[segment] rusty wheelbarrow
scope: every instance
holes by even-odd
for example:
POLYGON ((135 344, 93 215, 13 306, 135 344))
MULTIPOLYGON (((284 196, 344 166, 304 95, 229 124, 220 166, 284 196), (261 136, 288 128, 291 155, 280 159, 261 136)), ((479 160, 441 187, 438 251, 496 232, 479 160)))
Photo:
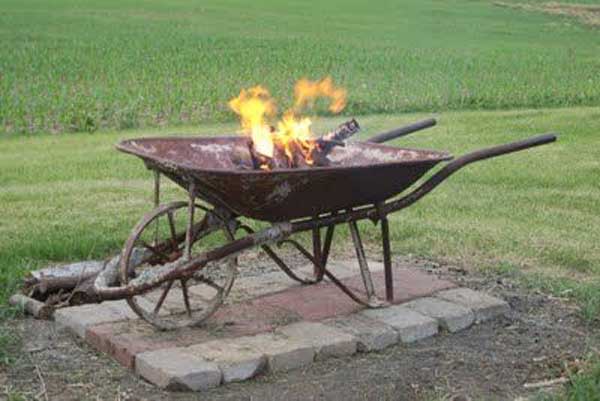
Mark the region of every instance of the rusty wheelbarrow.
POLYGON ((427 120, 398 130, 378 135, 365 142, 348 142, 345 147, 337 147, 331 154, 332 166, 300 169, 239 170, 232 161, 231 154, 248 150, 246 138, 236 136, 144 138, 127 140, 116 145, 119 150, 140 157, 148 168, 154 171, 155 209, 145 215, 134 228, 123 249, 119 265, 120 284, 116 286, 96 284, 95 291, 102 300, 125 299, 139 316, 160 329, 199 325, 216 311, 231 289, 237 272, 236 254, 258 246, 292 279, 304 284, 318 283, 326 277, 355 301, 368 307, 381 307, 393 300, 393 287, 388 215, 411 205, 426 195, 460 168, 474 162, 556 141, 556 135, 547 134, 512 143, 476 151, 456 159, 444 152, 386 146, 381 143, 435 124, 435 120, 427 120), (366 297, 345 286, 327 267, 335 226, 348 223, 365 287, 366 297), (357 224, 366 218, 381 226, 386 291, 385 300, 380 300, 375 293, 357 224), (314 267, 314 276, 301 277, 283 261, 273 248, 273 244, 288 244, 297 249, 314 267), (160 204, 160 176, 166 176, 187 191, 187 200, 160 204), (172 291, 180 292, 186 308, 179 314, 166 315, 161 308, 172 291), (449 162, 420 185, 401 197, 397 198, 440 162, 449 162), (290 237, 300 232, 312 232, 312 251, 290 237), (248 219, 262 221, 260 230, 254 231, 247 223, 248 219), (188 291, 194 291, 193 300, 188 291))

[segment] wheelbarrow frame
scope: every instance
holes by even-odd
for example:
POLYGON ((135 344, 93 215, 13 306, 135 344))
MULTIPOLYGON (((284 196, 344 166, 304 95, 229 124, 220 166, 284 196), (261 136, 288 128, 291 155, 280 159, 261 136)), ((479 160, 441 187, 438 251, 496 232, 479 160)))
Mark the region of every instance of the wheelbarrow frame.
MULTIPOLYGON (((260 247, 288 277, 302 284, 312 284, 320 282, 326 277, 357 303, 371 308, 383 306, 393 301, 394 292, 388 215, 410 206, 422 198, 457 171, 471 163, 553 142, 557 139, 554 134, 545 134, 524 140, 475 151, 449 162, 409 193, 398 198, 394 197, 366 206, 335 211, 315 217, 272 223, 269 227, 256 231, 239 220, 240 216, 221 203, 211 209, 205 208, 205 217, 198 223, 193 223, 200 189, 192 179, 188 189, 187 209, 188 219, 184 242, 184 255, 176 261, 163 265, 153 275, 126 280, 128 258, 134 251, 133 235, 126 243, 121 258, 121 280, 127 285, 113 286, 103 286, 100 282, 95 285, 95 291, 101 300, 128 299, 146 293, 165 283, 188 277, 208 264, 229 258, 251 248, 260 247), (365 288, 366 297, 350 289, 327 268, 328 261, 336 225, 348 224, 365 288), (385 302, 377 297, 371 277, 357 223, 362 220, 368 220, 380 225, 382 242, 385 289, 385 302), (234 233, 242 230, 246 234, 236 240, 233 235, 230 242, 192 257, 191 250, 200 227, 206 230, 226 229, 234 233), (273 248, 272 244, 289 244, 299 251, 314 267, 313 278, 300 278, 283 260, 273 248), (312 250, 307 249, 297 241, 289 237, 294 234, 310 232, 312 236, 312 250), (325 229, 325 235, 323 240, 321 229, 325 229)), ((431 119, 369 138, 368 142, 381 143, 435 125, 435 120, 431 119)), ((154 207, 160 209, 160 172, 154 169, 154 207)), ((162 330, 172 328, 146 316, 142 317, 162 330)), ((193 325, 202 324, 203 319, 193 325)))

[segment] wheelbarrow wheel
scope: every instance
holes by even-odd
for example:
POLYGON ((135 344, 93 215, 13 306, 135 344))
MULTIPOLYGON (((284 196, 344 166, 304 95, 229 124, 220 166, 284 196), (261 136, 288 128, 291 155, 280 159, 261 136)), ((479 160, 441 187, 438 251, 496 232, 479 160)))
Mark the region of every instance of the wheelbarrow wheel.
MULTIPOLYGON (((141 295, 133 296, 126 299, 132 310, 139 316, 159 329, 166 330, 200 325, 207 319, 222 305, 232 286, 237 272, 235 256, 218 262, 209 264, 190 275, 163 283, 141 295)), ((186 257, 185 247, 186 231, 188 223, 188 203, 181 201, 162 205, 145 215, 136 226, 127 241, 121 258, 120 273, 122 283, 126 285, 133 279, 143 274, 148 274, 166 264, 181 261, 186 257)), ((193 226, 190 253, 190 259, 224 242, 229 242, 235 239, 227 220, 220 225, 206 224, 209 219, 221 218, 215 213, 199 206, 196 211, 204 209, 206 213, 193 226)))

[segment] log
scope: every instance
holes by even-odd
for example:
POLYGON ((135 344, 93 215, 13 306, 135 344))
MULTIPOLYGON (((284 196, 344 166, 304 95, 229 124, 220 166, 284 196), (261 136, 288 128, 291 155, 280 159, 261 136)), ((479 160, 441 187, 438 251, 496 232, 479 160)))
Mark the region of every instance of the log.
POLYGON ((22 294, 15 294, 9 298, 9 302, 11 305, 19 307, 23 309, 27 313, 37 318, 42 319, 48 319, 51 317, 54 310, 51 306, 22 294))
POLYGON ((86 261, 60 266, 53 266, 30 272, 24 281, 23 291, 28 295, 39 297, 62 289, 68 291, 73 289, 79 284, 91 277, 95 277, 104 267, 104 261, 86 261))
POLYGON ((320 140, 328 141, 329 142, 324 146, 333 148, 333 142, 336 141, 338 142, 347 140, 349 137, 357 133, 360 129, 358 122, 354 119, 353 119, 341 124, 333 130, 322 136, 320 140))
MULTIPOLYGON (((271 170, 285 168, 307 168, 311 166, 306 160, 305 155, 306 151, 302 147, 301 142, 293 142, 289 144, 292 152, 292 160, 289 159, 281 145, 275 143, 273 157, 269 157, 257 152, 251 141, 248 141, 248 153, 243 149, 235 150, 232 154, 231 159, 234 165, 243 170, 259 169, 263 166, 267 166, 271 170)), ((330 165, 327 155, 337 146, 345 146, 344 141, 359 131, 360 127, 357 120, 353 119, 341 124, 333 130, 315 140, 315 146, 311 150, 308 158, 313 161, 312 166, 326 166, 330 165)))

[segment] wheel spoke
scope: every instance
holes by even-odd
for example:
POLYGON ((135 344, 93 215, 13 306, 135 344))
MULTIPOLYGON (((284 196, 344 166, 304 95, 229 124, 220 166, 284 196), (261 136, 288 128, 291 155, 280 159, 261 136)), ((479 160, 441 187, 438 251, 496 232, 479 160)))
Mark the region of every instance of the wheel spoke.
POLYGON ((173 281, 169 281, 167 285, 164 289, 156 305, 155 306, 153 313, 156 315, 159 311, 171 288, 173 284, 173 281))
POLYGON ((180 280, 182 290, 183 298, 187 313, 191 318, 192 313, 190 305, 188 292, 187 285, 187 280, 183 279, 180 280))
POLYGON ((155 263, 165 263, 169 261, 169 248, 168 244, 164 243, 157 244, 153 246, 154 245, 149 245, 146 241, 140 240, 143 247, 147 249, 154 254, 143 260, 146 262, 155 261, 155 263))
POLYGON ((211 279, 202 275, 201 276, 195 277, 194 278, 198 281, 202 282, 218 291, 219 292, 223 292, 225 288, 221 286, 215 282, 211 279))

